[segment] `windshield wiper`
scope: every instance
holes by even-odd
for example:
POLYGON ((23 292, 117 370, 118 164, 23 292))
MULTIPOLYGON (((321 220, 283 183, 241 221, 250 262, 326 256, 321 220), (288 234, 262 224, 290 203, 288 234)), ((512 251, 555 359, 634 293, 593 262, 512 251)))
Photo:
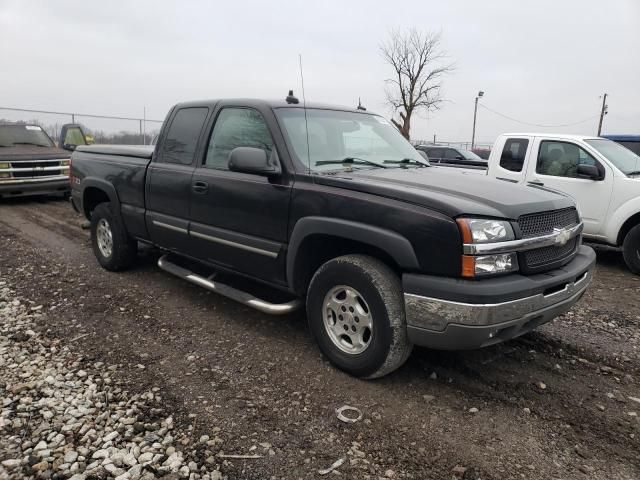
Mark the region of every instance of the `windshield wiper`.
POLYGON ((316 166, 327 165, 335 165, 339 164, 346 165, 360 164, 371 165, 381 168, 387 168, 386 166, 380 163, 356 157, 346 157, 341 160, 326 160, 316 161, 315 164, 316 166))
POLYGON ((627 172, 626 175, 629 176, 636 175, 640 175, 640 170, 636 170, 636 171, 627 172))
POLYGON ((411 158, 403 158, 405 159, 397 160, 385 160, 384 163, 386 164, 409 165, 409 164, 416 165, 423 167, 430 167, 431 165, 423 161, 411 158))
POLYGON ((39 144, 31 142, 12 142, 13 145, 29 145, 41 147, 48 147, 45 145, 39 144))

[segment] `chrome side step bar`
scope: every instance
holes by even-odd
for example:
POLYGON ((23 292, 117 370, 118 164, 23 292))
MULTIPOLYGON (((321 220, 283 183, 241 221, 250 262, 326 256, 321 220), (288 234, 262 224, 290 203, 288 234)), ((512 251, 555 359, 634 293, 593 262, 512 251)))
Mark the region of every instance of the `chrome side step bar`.
POLYGON ((212 277, 206 278, 199 275, 170 261, 168 255, 164 255, 157 261, 158 267, 170 273, 202 287, 248 306, 264 313, 275 315, 281 315, 290 313, 300 308, 303 304, 298 298, 285 303, 279 304, 272 303, 259 299, 248 293, 221 283, 214 283, 211 279, 212 277))

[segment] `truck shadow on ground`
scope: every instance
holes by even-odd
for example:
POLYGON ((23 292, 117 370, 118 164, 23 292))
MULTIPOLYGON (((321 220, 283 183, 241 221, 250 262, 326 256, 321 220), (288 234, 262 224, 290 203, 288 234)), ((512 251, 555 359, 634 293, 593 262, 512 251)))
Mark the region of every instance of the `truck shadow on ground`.
POLYGON ((601 247, 597 245, 589 245, 596 251, 597 257, 597 264, 611 268, 633 275, 628 269, 625 263, 622 252, 611 248, 601 247))

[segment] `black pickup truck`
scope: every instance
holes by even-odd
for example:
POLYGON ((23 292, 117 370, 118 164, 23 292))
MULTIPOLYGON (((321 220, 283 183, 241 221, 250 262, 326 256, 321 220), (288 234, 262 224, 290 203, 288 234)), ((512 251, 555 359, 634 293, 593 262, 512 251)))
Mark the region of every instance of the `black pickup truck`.
POLYGON ((338 367, 356 376, 372 378, 384 375, 404 364, 414 344, 439 349, 466 349, 491 345, 524 334, 570 309, 582 296, 591 280, 595 259, 593 250, 581 244, 582 222, 571 198, 534 186, 524 186, 430 166, 383 117, 361 110, 314 104, 304 107, 291 94, 286 101, 220 100, 177 104, 169 113, 155 147, 79 146, 72 157, 72 197, 75 208, 90 219, 93 249, 100 264, 108 270, 123 270, 134 261, 139 241, 165 251, 157 265, 175 275, 270 314, 283 314, 305 306, 311 331, 324 354, 338 367))

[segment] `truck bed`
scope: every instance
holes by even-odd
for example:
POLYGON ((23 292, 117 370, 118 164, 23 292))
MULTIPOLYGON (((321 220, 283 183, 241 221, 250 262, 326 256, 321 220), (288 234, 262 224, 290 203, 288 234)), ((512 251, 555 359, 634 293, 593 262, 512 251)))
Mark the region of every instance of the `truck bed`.
POLYGON ((79 146, 73 154, 72 159, 74 182, 72 186, 72 195, 75 205, 80 206, 84 197, 84 191, 76 187, 81 181, 85 187, 93 186, 97 187, 106 183, 112 185, 114 193, 118 200, 125 224, 130 231, 140 237, 146 237, 146 229, 144 220, 145 202, 145 181, 147 169, 154 150, 154 146, 98 145, 79 146))
POLYGON ((78 146, 76 151, 117 156, 128 156, 140 158, 151 159, 154 150, 154 146, 123 145, 91 145, 87 146, 78 146))

